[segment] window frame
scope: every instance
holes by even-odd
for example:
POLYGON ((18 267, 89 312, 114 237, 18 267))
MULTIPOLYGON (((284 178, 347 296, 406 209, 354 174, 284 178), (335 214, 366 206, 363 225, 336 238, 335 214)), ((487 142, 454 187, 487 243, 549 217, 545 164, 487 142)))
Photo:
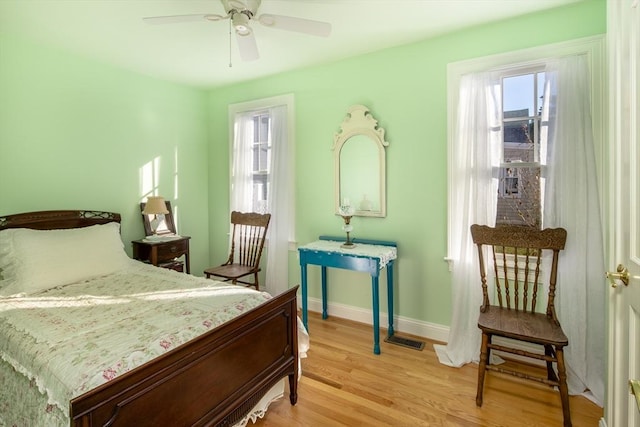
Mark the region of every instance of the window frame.
POLYGON ((542 126, 549 125, 544 122, 541 110, 544 104, 540 100, 540 74, 545 73, 546 63, 542 62, 520 66, 516 65, 512 67, 496 71, 496 80, 500 80, 502 100, 502 109, 500 118, 502 137, 501 162, 498 168, 498 195, 496 219, 496 224, 521 224, 526 225, 541 224, 543 203, 542 198, 543 186, 542 175, 542 164, 540 157, 543 132, 541 132, 542 126), (524 76, 532 76, 531 89, 531 106, 533 111, 527 110, 527 115, 505 117, 507 112, 504 105, 505 95, 505 79, 524 76), (532 129, 528 142, 516 141, 507 141, 506 131, 508 124, 526 122, 532 129), (538 188, 532 189, 534 198, 530 191, 525 191, 527 184, 531 182, 530 175, 520 172, 524 169, 537 169, 538 177, 537 182, 538 188), (519 160, 510 159, 506 153, 519 150, 527 152, 526 159, 521 156, 519 160), (507 180, 516 180, 515 192, 507 192, 507 180), (508 170, 512 171, 513 176, 505 176, 508 170), (502 211, 507 215, 498 219, 502 211))
POLYGON ((271 150, 272 146, 271 135, 271 117, 268 110, 259 110, 253 112, 254 132, 254 137, 250 150, 255 157, 257 151, 257 160, 254 156, 254 161, 251 172, 253 185, 254 201, 253 211, 263 213, 265 213, 266 202, 270 191, 269 186, 270 177, 271 173, 269 165, 271 158, 271 150), (262 157, 260 151, 264 149, 266 152, 265 161, 266 165, 262 165, 262 157), (266 130, 266 134, 263 134, 263 122, 266 118, 268 124, 266 130), (261 184, 261 189, 259 190, 262 194, 256 195, 256 186, 261 184), (264 205, 260 206, 260 201, 264 201, 264 205), (256 159, 257 161, 257 169, 256 166, 256 159))

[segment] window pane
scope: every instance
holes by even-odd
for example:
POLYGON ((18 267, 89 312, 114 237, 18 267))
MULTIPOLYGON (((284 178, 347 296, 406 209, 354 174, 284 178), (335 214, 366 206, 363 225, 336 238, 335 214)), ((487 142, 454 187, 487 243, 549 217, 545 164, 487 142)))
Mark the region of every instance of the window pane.
POLYGON ((253 179, 252 206, 252 212, 265 213, 267 204, 268 190, 267 175, 263 174, 254 174, 253 179))
POLYGON ((257 173, 260 169, 259 158, 259 144, 253 144, 252 149, 252 171, 257 173))
POLYGON ((500 172, 500 177, 497 209, 496 224, 512 224, 539 227, 541 223, 541 212, 540 167, 503 167, 500 172))
POLYGON ((268 172, 268 160, 269 152, 267 144, 259 143, 261 144, 254 144, 252 148, 252 172, 268 172))
POLYGON ((534 74, 527 74, 519 76, 509 77, 503 79, 503 113, 505 119, 513 117, 529 117, 535 115, 534 86, 534 74))
POLYGON ((536 161, 535 157, 534 144, 505 144, 504 149, 504 163, 521 163, 523 162, 528 163, 536 161))
POLYGON ((517 121, 509 121, 504 123, 504 130, 503 134, 505 143, 515 143, 534 144, 534 135, 533 130, 534 124, 534 120, 519 120, 517 121))
POLYGON ((268 141, 269 120, 269 116, 267 115, 264 115, 260 116, 260 123, 259 140, 260 142, 264 142, 268 141))
POLYGON ((267 171, 268 169, 268 146, 265 142, 260 144, 259 157, 259 165, 260 171, 267 171))
POLYGON ((254 116, 253 119, 253 141, 257 143, 260 139, 259 132, 260 134, 260 129, 259 116, 254 116))
POLYGON ((253 134, 253 143, 251 147, 252 155, 253 188, 252 189, 252 208, 254 212, 265 213, 267 208, 269 167, 270 155, 270 117, 268 113, 263 114, 256 114, 253 118, 254 129, 253 134))
POLYGON ((537 103, 538 101, 537 110, 537 115, 541 115, 542 107, 544 99, 544 92, 545 88, 546 76, 544 72, 540 72, 542 73, 537 73, 537 103))

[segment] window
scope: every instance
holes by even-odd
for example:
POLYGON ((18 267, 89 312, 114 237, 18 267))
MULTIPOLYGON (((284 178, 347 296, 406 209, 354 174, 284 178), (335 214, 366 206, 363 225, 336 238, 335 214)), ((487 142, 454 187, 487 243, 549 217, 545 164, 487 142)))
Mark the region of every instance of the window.
POLYGON ((265 277, 264 283, 269 292, 276 294, 286 290, 289 282, 288 277, 289 244, 295 240, 294 188, 295 183, 294 154, 294 96, 289 94, 229 105, 230 169, 230 211, 271 213, 267 237, 263 269, 265 277))
POLYGON ((252 181, 251 199, 253 212, 266 213, 269 190, 269 178, 271 158, 271 134, 270 130, 271 124, 271 120, 269 111, 254 113, 252 120, 253 126, 253 140, 251 144, 251 149, 252 157, 251 161, 252 167, 251 171, 252 181))
MULTIPOLYGON (((292 159, 291 147, 288 140, 291 133, 289 112, 290 108, 286 102, 286 97, 275 98, 233 105, 229 108, 230 117, 231 147, 231 198, 230 203, 231 209, 245 212, 274 213, 277 208, 274 203, 280 204, 281 199, 287 200, 286 194, 289 189, 288 178, 284 178, 292 171, 290 158, 292 159), (274 188, 281 189, 280 195, 273 194, 274 188), (288 183, 274 187, 278 181, 288 183), (274 195, 280 202, 272 201, 274 195)), ((290 202, 283 202, 286 206, 290 202)), ((279 209, 284 209, 282 204, 279 209)))
POLYGON ((502 159, 499 172, 499 183, 496 214, 496 224, 514 224, 540 227, 542 218, 540 153, 542 136, 546 135, 547 124, 542 122, 542 107, 544 99, 545 75, 543 66, 536 68, 521 68, 509 69, 500 73, 500 80, 502 99, 501 126, 502 130, 502 159))
POLYGON ((291 141, 293 134, 293 95, 285 95, 229 105, 229 124, 231 155, 230 198, 230 209, 248 212, 271 213, 287 211, 287 217, 293 217, 293 178, 293 145, 291 141))

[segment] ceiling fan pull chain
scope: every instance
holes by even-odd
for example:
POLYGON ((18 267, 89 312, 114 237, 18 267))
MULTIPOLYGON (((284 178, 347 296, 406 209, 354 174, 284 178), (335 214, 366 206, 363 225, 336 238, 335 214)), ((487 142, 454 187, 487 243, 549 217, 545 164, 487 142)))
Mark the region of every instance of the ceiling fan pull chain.
POLYGON ((230 18, 229 23, 229 68, 232 68, 232 40, 231 42, 232 34, 232 23, 230 18))

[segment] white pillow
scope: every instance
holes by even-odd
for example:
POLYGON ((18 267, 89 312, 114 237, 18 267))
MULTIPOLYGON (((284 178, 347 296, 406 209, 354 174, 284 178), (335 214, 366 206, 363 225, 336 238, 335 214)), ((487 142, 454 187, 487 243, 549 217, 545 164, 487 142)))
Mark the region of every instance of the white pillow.
POLYGON ((4 278, 0 282, 0 295, 10 295, 20 293, 28 294, 58 286, 112 273, 127 267, 131 261, 124 251, 124 246, 119 233, 120 225, 114 222, 75 229, 53 230, 9 229, 0 231, 0 267, 4 278))
POLYGON ((11 255, 12 247, 12 242, 13 230, 9 229, 0 231, 0 286, 10 278, 14 278, 13 267, 14 263, 12 253, 11 255))

